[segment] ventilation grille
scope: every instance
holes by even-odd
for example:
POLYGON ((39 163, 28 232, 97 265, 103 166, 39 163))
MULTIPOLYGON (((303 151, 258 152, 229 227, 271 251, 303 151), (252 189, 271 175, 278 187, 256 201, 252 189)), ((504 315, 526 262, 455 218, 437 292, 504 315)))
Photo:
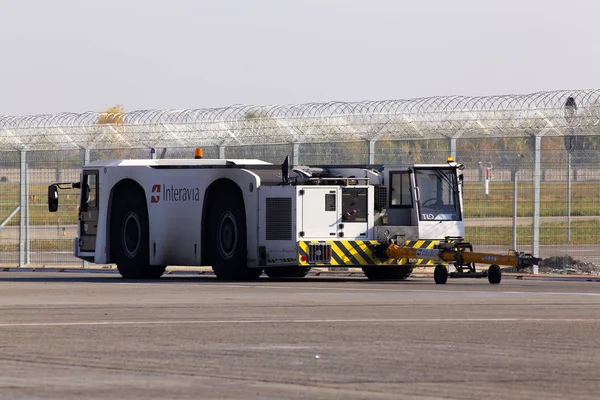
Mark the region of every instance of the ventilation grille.
POLYGON ((266 240, 292 240, 292 198, 266 198, 266 240))
POLYGON ((379 185, 375 187, 375 207, 376 209, 380 209, 385 208, 385 207, 387 203, 387 189, 385 186, 379 185))

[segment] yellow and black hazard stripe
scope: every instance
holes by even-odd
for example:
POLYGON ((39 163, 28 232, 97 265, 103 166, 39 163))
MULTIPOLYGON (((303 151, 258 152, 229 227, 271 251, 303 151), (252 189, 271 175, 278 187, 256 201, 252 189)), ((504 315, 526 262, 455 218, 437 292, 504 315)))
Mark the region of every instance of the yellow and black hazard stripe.
MULTIPOLYGON (((372 249, 381 243, 375 240, 359 241, 316 241, 302 241, 298 242, 298 261, 300 265, 338 265, 342 266, 353 265, 400 265, 409 263, 415 265, 433 265, 435 261, 419 259, 415 260, 410 260, 406 258, 398 259, 380 259, 373 256, 372 249), (330 263, 323 262, 309 263, 310 258, 310 244, 317 244, 319 243, 331 246, 330 263)), ((428 240, 419 240, 417 241, 406 241, 405 245, 417 248, 432 249, 440 241, 428 240)))
POLYGON ((278 259, 268 259, 267 262, 269 264, 291 263, 296 263, 298 260, 294 258, 282 258, 278 259))

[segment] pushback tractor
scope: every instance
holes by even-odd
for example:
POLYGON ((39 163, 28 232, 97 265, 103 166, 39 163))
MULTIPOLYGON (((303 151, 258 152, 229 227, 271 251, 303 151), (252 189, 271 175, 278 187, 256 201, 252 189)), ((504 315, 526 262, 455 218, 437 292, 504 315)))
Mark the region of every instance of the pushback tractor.
POLYGON ((448 163, 369 166, 328 165, 324 166, 290 166, 288 158, 280 165, 255 160, 197 159, 150 159, 97 161, 84 165, 79 182, 57 183, 48 187, 49 211, 57 211, 59 204, 58 189, 73 188, 81 190, 78 214, 78 236, 74 240, 74 256, 96 264, 114 263, 124 278, 144 279, 159 278, 168 266, 211 266, 218 278, 226 280, 254 280, 263 273, 272 278, 304 277, 311 268, 361 268, 369 280, 400 280, 408 278, 415 267, 432 266, 436 283, 445 283, 448 277, 487 277, 491 283, 500 283, 502 264, 520 268, 536 264, 540 260, 528 254, 513 252, 502 255, 475 253, 469 243, 463 241, 462 166, 449 157, 448 163), (486 272, 476 272, 475 262, 491 265, 486 272))

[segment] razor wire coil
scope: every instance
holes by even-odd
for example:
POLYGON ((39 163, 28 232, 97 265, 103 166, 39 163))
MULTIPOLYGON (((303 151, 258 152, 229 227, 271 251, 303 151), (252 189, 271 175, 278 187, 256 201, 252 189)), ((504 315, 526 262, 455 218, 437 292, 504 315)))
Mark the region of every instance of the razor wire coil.
POLYGON ((579 135, 600 135, 600 89, 552 91, 521 95, 483 96, 479 97, 445 96, 400 100, 312 103, 293 105, 243 105, 206 109, 170 110, 141 110, 126 112, 93 112, 19 116, 0 116, 0 150, 45 150, 174 147, 250 145, 332 142, 337 141, 371 141, 384 140, 535 136, 541 134, 560 136, 574 132, 579 135), (575 107, 567 107, 569 97, 573 99, 575 107))

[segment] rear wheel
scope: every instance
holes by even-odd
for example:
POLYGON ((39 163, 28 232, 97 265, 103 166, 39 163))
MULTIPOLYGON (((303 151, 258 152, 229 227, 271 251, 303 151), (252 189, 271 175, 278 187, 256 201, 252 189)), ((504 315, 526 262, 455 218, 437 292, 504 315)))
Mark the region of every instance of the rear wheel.
POLYGON ((127 188, 127 190, 116 192, 113 204, 113 211, 111 217, 110 246, 111 250, 111 257, 117 265, 118 270, 123 278, 132 279, 156 279, 161 277, 165 270, 165 266, 149 266, 149 228, 147 207, 142 189, 127 188))
POLYGON ((246 217, 242 197, 227 187, 220 187, 215 189, 216 196, 212 198, 210 205, 207 211, 208 215, 207 220, 208 225, 207 236, 207 249, 213 269, 218 279, 227 280, 255 280, 262 274, 262 269, 249 269, 246 264, 247 252, 246 217))
POLYGON ((265 273, 268 277, 273 278, 301 278, 305 277, 310 270, 310 267, 303 267, 285 266, 283 267, 275 267, 265 268, 265 273))
POLYGON ((446 266, 441 264, 439 264, 435 266, 434 273, 434 280, 436 284, 444 284, 447 282, 448 278, 448 270, 446 266))
POLYGON ((401 265, 399 266, 375 266, 363 267, 362 269, 366 277, 370 280, 405 280, 411 275, 413 268, 412 266, 407 266, 401 265))

